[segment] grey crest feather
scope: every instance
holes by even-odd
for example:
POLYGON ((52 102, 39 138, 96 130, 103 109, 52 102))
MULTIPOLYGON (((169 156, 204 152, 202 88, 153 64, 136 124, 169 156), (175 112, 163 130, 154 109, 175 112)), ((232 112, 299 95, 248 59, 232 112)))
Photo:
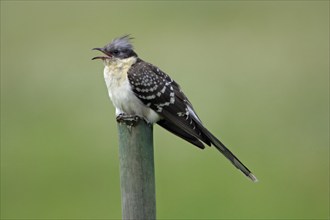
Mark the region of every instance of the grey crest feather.
POLYGON ((133 46, 131 42, 131 41, 133 38, 128 35, 124 35, 124 36, 116 38, 109 44, 105 47, 109 50, 114 49, 130 50, 133 50, 133 46))

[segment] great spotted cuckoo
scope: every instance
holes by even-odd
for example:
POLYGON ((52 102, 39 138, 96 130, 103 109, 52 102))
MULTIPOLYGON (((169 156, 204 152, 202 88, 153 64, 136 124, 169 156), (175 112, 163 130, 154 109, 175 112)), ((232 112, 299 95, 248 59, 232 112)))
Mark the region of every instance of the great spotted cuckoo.
POLYGON ((191 103, 181 89, 178 83, 174 81, 171 77, 157 67, 139 58, 133 49, 130 36, 126 35, 115 39, 112 42, 101 48, 93 48, 101 52, 105 55, 92 58, 103 60, 104 66, 104 76, 109 95, 116 109, 117 119, 126 116, 137 116, 143 119, 149 123, 156 123, 167 130, 196 146, 202 149, 206 148, 203 144, 212 145, 218 150, 237 168, 253 181, 256 183, 257 179, 245 165, 220 141, 208 130, 204 126, 194 109, 191 103))

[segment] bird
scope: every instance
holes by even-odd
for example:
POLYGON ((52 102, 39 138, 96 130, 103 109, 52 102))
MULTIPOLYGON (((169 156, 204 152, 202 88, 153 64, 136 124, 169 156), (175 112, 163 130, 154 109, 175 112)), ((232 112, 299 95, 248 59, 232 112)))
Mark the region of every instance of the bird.
POLYGON ((175 81, 166 73, 156 66, 141 59, 134 50, 131 35, 125 35, 120 37, 115 38, 103 47, 91 49, 102 52, 102 56, 96 56, 91 60, 102 60, 104 65, 104 77, 110 98, 115 108, 117 120, 127 117, 136 116, 143 119, 150 124, 156 123, 168 131, 201 149, 205 149, 205 144, 209 146, 213 146, 219 151, 238 169, 245 175, 254 182, 258 181, 255 175, 214 135, 205 127, 194 109, 192 104, 182 90, 179 84, 175 81))

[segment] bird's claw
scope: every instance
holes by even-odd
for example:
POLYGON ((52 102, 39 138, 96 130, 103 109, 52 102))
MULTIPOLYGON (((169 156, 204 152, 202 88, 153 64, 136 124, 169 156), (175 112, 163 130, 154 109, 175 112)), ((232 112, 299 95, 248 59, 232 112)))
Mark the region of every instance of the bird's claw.
POLYGON ((133 127, 138 123, 141 118, 139 116, 133 115, 127 115, 122 113, 118 115, 117 114, 116 121, 119 123, 123 123, 127 125, 129 127, 133 127))

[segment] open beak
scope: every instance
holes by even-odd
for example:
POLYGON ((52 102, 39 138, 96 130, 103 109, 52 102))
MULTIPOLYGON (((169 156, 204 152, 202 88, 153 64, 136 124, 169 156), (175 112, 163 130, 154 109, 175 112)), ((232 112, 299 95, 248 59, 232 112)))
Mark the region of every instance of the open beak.
POLYGON ((96 50, 100 51, 106 55, 107 56, 97 56, 92 58, 92 60, 99 59, 105 60, 106 59, 111 59, 112 55, 107 53, 106 52, 103 48, 94 48, 91 50, 96 50))

